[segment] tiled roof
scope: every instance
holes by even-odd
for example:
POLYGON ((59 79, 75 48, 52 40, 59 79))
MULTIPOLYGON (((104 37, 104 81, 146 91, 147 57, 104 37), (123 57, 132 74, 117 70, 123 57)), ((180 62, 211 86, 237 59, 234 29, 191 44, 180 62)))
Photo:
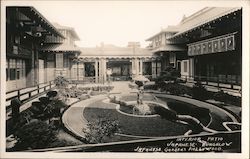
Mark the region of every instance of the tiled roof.
POLYGON ((70 45, 64 44, 47 44, 41 48, 41 51, 48 52, 80 52, 80 49, 78 47, 70 45))
POLYGON ((154 54, 147 49, 141 48, 135 48, 123 47, 111 46, 111 45, 107 47, 101 47, 85 48, 81 48, 81 55, 79 56, 151 56, 154 54))
POLYGON ((206 7, 190 16, 181 21, 177 26, 179 28, 179 32, 177 33, 173 36, 168 39, 170 39, 177 36, 187 32, 193 29, 203 25, 207 23, 234 12, 241 9, 240 7, 228 8, 230 7, 206 7))
POLYGON ((177 33, 179 30, 178 26, 173 26, 171 25, 166 28, 161 30, 161 31, 147 39, 146 40, 146 41, 150 41, 155 37, 162 33, 170 32, 175 33, 177 33))

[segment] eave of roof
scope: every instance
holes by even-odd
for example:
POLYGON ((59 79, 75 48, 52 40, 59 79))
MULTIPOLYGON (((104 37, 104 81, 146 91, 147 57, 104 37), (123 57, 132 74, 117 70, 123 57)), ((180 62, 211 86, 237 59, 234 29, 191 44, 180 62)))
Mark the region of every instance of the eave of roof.
POLYGON ((81 55, 79 56, 152 56, 152 53, 147 49, 141 48, 137 48, 119 47, 95 47, 91 48, 81 48, 81 55))
POLYGON ((47 25, 48 28, 57 35, 64 38, 64 37, 51 23, 37 10, 33 7, 31 6, 24 6, 26 7, 21 6, 18 6, 14 8, 18 8, 25 11, 29 13, 31 12, 42 22, 46 25, 47 25))
POLYGON ((171 32, 172 33, 177 33, 178 31, 178 30, 177 26, 169 26, 166 28, 161 30, 161 31, 147 39, 146 40, 146 41, 150 41, 157 36, 163 33, 171 32))
POLYGON ((48 44, 44 46, 40 49, 42 52, 76 52, 80 53, 80 49, 78 47, 70 45, 64 44, 48 44))
POLYGON ((56 28, 60 30, 64 30, 62 29, 69 30, 70 31, 72 35, 75 39, 77 41, 81 40, 80 39, 75 30, 73 27, 63 26, 57 23, 53 23, 56 28))
POLYGON ((156 48, 151 49, 151 52, 156 53, 156 52, 160 52, 164 51, 169 52, 184 51, 187 49, 183 46, 179 45, 166 44, 168 45, 161 46, 156 48))
POLYGON ((177 37, 188 32, 200 27, 204 25, 205 24, 209 23, 227 15, 235 12, 241 9, 240 7, 229 8, 223 7, 207 7, 203 9, 194 14, 189 17, 187 17, 184 21, 179 24, 180 31, 174 35, 168 38, 169 40, 177 37), (210 15, 204 16, 205 13, 207 13, 210 12, 210 15), (196 22, 191 22, 194 21, 195 18, 196 22), (188 23, 190 24, 187 24, 188 23))

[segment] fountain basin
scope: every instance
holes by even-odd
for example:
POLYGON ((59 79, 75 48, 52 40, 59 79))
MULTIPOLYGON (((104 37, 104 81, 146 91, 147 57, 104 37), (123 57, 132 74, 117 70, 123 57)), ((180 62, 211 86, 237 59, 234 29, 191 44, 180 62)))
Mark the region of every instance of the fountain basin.
MULTIPOLYGON (((116 109, 119 113, 129 116, 138 117, 155 117, 159 116, 159 115, 155 113, 154 108, 155 106, 159 106, 164 107, 168 109, 168 107, 167 106, 156 102, 150 101, 144 101, 142 106, 140 107, 146 107, 148 113, 143 114, 143 113, 133 111, 135 110, 133 109, 138 109, 136 101, 128 101, 126 102, 119 102, 122 104, 117 104, 116 109)), ((143 108, 138 108, 141 109, 143 108)))

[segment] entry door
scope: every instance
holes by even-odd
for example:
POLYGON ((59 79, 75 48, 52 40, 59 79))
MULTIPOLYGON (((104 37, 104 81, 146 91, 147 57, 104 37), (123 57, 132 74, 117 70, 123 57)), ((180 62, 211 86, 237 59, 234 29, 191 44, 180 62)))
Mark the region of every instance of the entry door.
POLYGON ((38 78, 39 83, 44 83, 45 82, 44 79, 45 79, 44 76, 45 75, 44 72, 44 60, 39 60, 39 80, 38 78))

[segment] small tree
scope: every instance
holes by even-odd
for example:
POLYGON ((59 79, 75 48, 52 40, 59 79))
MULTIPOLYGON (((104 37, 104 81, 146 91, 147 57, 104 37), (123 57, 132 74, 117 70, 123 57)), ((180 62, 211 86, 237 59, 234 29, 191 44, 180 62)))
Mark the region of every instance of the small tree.
POLYGON ((60 89, 61 88, 66 88, 68 86, 69 82, 66 78, 62 76, 60 76, 56 77, 56 79, 54 81, 54 82, 56 86, 56 87, 60 89))
POLYGON ((85 138, 87 142, 92 143, 99 143, 108 142, 108 138, 115 134, 115 133, 120 131, 118 122, 116 121, 112 121, 105 119, 98 119, 97 121, 93 122, 88 122, 87 127, 88 128, 83 129, 83 131, 85 134, 85 138))
POLYGON ((180 77, 181 73, 180 75, 180 71, 170 66, 168 67, 163 71, 161 73, 159 77, 155 80, 156 84, 159 84, 157 85, 161 86, 162 82, 167 81, 171 81, 176 82, 178 77, 180 77))

